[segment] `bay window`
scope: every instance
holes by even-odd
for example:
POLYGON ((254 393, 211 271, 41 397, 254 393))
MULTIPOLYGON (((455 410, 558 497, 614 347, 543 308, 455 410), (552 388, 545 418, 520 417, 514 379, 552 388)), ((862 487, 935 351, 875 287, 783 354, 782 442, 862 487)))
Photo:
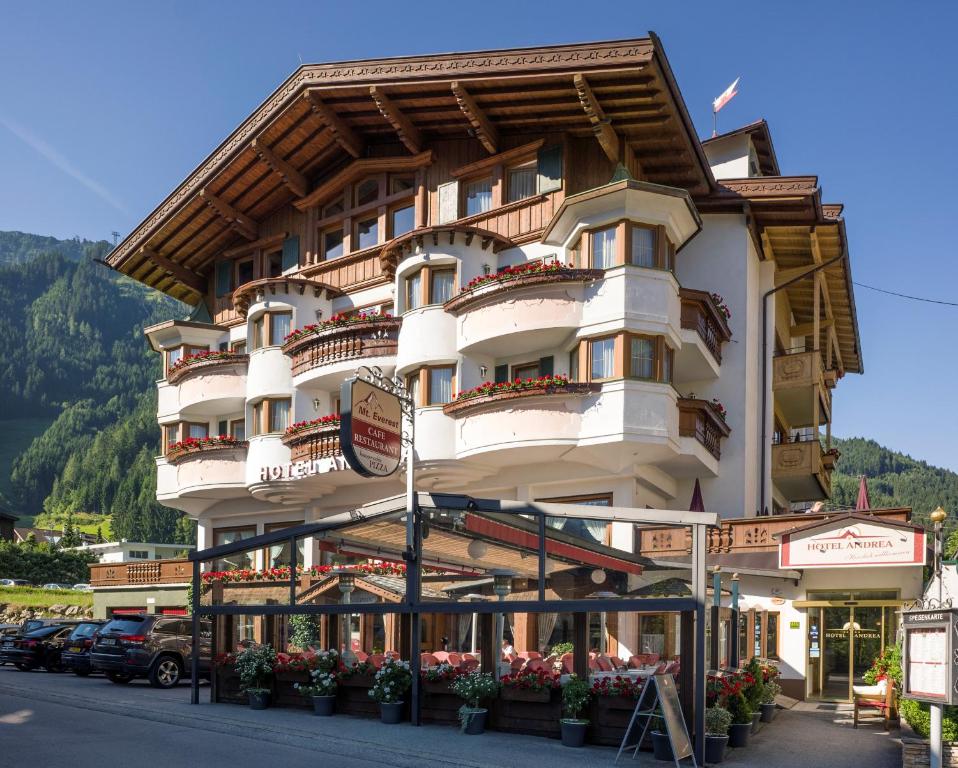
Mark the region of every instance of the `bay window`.
POLYGON ((616 227, 612 226, 591 233, 591 243, 592 267, 596 269, 608 269, 616 265, 616 227))
POLYGON ((451 265, 439 265, 435 266, 425 266, 407 275, 405 279, 405 298, 407 311, 428 305, 442 304, 451 299, 455 289, 456 267, 451 265))
POLYGON ((422 284, 423 270, 418 270, 405 279, 406 292, 405 290, 406 310, 412 310, 421 307, 424 303, 422 293, 422 284))
POLYGON ((588 373, 590 381, 599 381, 616 378, 630 378, 662 383, 670 383, 672 378, 674 350, 668 345, 663 337, 621 332, 612 336, 582 340, 569 353, 569 374, 572 381, 578 380, 583 367, 588 373))
POLYGON ((630 263, 636 266, 647 267, 657 267, 656 230, 632 224, 631 233, 630 263))
POLYGON ((250 433, 254 435, 277 433, 284 433, 291 422, 291 398, 268 398, 253 404, 251 416, 250 433))
POLYGON ((451 402, 455 396, 455 365, 440 365, 438 366, 425 366, 406 375, 406 385, 415 404, 420 407, 427 406, 441 405, 451 402))
POLYGON ((655 343, 653 339, 646 337, 631 337, 630 342, 630 375, 637 378, 652 379, 655 375, 655 343))
POLYGON ((429 304, 441 304, 451 299, 455 280, 455 268, 450 268, 446 269, 430 269, 429 304))
POLYGON ((613 378, 615 374, 615 336, 602 339, 591 340, 589 344, 591 363, 591 381, 613 378))
POLYGON ((251 327, 252 349, 256 350, 268 346, 278 346, 283 344, 287 335, 291 332, 292 313, 288 311, 269 311, 251 320, 251 327))
POLYGON ((186 423, 186 437, 194 439, 203 439, 209 437, 209 427, 207 423, 186 423))

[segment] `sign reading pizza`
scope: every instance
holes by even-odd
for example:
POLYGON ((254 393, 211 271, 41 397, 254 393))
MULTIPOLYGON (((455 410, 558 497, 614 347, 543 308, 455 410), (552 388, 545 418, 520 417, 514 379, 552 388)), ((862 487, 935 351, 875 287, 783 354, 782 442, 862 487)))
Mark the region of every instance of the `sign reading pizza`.
POLYGON ((779 553, 780 568, 833 568, 879 566, 919 566, 925 564, 925 534, 923 529, 914 526, 875 520, 859 515, 846 515, 837 518, 781 534, 779 553))
POLYGON ((399 396, 357 377, 343 383, 341 390, 341 415, 340 436, 341 450, 350 467, 359 474, 366 477, 383 477, 391 475, 398 469, 401 458, 402 434, 402 408, 399 396))

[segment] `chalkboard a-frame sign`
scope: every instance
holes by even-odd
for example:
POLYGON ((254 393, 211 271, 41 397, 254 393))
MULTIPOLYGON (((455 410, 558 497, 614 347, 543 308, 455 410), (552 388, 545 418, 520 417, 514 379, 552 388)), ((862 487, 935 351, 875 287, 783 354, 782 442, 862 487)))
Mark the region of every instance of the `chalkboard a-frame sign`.
POLYGON ((677 767, 683 759, 691 758, 693 768, 697 765, 690 737, 687 729, 673 675, 664 673, 650 676, 647 681, 639 698, 616 757, 616 763, 624 751, 633 750, 633 759, 636 755, 652 722, 660 720, 664 722, 664 729, 669 737, 674 762, 677 767), (645 723, 636 741, 632 741, 639 722, 644 719, 645 723))

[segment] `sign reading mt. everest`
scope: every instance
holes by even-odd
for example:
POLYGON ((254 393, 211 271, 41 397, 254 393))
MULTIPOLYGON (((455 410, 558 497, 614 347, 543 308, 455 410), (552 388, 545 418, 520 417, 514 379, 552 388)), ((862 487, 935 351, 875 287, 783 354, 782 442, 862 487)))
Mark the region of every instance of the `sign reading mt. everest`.
POLYGON ((862 515, 845 515, 782 534, 779 549, 780 568, 829 568, 883 566, 912 566, 923 565, 925 561, 925 534, 922 528, 910 525, 870 519, 862 515))
POLYGON ((343 454, 352 469, 361 475, 368 477, 384 477, 392 474, 398 469, 401 458, 402 434, 402 407, 398 396, 361 379, 356 378, 344 382, 341 391, 341 410, 340 441, 343 454))

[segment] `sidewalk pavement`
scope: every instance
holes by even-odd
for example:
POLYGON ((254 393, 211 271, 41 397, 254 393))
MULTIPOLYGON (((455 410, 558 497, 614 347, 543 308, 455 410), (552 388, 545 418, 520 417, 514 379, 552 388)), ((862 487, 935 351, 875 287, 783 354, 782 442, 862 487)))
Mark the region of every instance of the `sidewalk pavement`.
MULTIPOLYGON (((342 716, 320 719, 306 710, 286 709, 252 710, 243 706, 209 703, 209 687, 201 687, 201 705, 190 706, 187 685, 170 691, 155 690, 140 682, 120 687, 99 678, 81 678, 43 673, 22 673, 0 666, 0 692, 18 697, 62 704, 115 715, 250 738, 350 758, 360 758, 391 766, 459 766, 463 768, 527 768, 544 764, 552 768, 588 768, 613 765, 616 749, 595 747, 568 750, 558 740, 491 732, 478 736, 464 736, 454 727, 429 725, 416 728, 408 724, 385 726, 374 720, 342 716)), ((728 750, 726 764, 733 767, 772 766, 783 768, 862 768, 892 768, 902 764, 897 732, 882 733, 879 726, 866 726, 853 730, 849 716, 839 712, 822 711, 807 704, 788 711, 780 711, 774 723, 763 727, 745 750, 728 750)), ((666 765, 653 760, 650 754, 640 753, 636 761, 624 755, 619 765, 648 767, 666 765)))

